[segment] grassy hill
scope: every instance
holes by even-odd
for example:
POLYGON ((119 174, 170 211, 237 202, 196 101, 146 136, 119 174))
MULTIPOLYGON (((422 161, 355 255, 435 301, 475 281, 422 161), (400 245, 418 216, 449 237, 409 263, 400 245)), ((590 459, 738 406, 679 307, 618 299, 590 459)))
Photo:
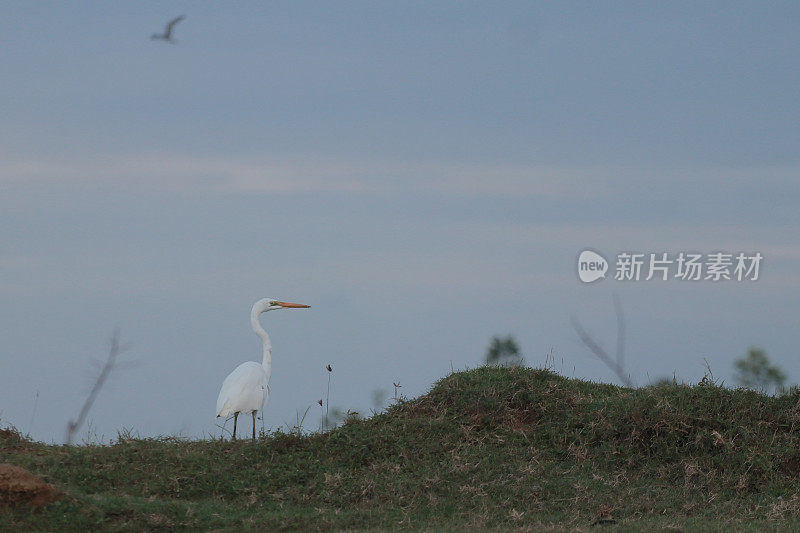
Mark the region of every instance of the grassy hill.
POLYGON ((50 446, 21 439, 11 431, 0 432, 0 461, 22 466, 65 492, 61 500, 34 511, 23 504, 0 511, 0 529, 14 527, 37 530, 94 530, 100 525, 108 530, 240 529, 384 529, 407 528, 433 530, 534 529, 680 529, 800 529, 800 394, 770 397, 743 390, 730 390, 703 383, 695 386, 675 385, 629 389, 565 378, 545 370, 481 368, 446 376, 421 398, 399 402, 386 412, 367 420, 354 420, 329 433, 304 436, 277 432, 255 441, 184 441, 171 438, 126 439, 109 446, 50 446))

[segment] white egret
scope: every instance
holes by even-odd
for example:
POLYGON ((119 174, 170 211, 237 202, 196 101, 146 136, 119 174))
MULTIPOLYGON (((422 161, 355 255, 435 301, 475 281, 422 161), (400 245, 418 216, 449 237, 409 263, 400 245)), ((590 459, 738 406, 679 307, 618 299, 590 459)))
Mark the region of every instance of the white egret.
POLYGON ((310 308, 308 305, 284 302, 268 298, 264 298, 256 302, 253 306, 250 319, 253 330, 261 338, 263 345, 263 362, 249 361, 241 364, 224 379, 218 398, 216 408, 216 416, 228 418, 233 414, 234 418, 233 440, 236 438, 236 428, 239 413, 252 413, 253 423, 253 439, 255 439, 256 412, 263 409, 269 399, 269 388, 268 384, 271 373, 272 354, 269 336, 259 323, 259 317, 262 313, 276 309, 299 308, 310 308))

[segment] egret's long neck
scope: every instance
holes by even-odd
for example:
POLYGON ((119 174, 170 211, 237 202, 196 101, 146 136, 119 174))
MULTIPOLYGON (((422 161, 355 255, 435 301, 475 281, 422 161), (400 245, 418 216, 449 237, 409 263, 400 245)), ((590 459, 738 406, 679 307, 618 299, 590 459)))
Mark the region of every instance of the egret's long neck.
POLYGON ((262 365, 267 376, 267 380, 269 380, 271 373, 271 365, 272 361, 271 348, 271 343, 267 333, 260 324, 259 319, 260 314, 255 308, 251 314, 251 324, 254 331, 262 340, 263 348, 263 358, 262 365))

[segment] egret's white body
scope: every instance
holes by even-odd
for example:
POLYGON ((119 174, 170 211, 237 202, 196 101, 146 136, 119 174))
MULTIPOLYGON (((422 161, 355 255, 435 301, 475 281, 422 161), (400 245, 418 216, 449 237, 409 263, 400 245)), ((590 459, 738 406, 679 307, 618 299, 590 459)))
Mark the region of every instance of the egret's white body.
POLYGON ((225 379, 220 391, 217 403, 217 417, 227 418, 237 413, 247 414, 256 411, 260 411, 267 404, 269 397, 268 377, 263 365, 252 360, 241 364, 231 373, 225 379))
POLYGON ((263 313, 275 309, 298 308, 309 308, 307 305, 283 302, 267 298, 256 301, 251 311, 251 325, 255 333, 261 338, 263 347, 263 358, 261 363, 250 361, 241 364, 224 379, 218 398, 216 408, 216 416, 227 418, 234 415, 234 426, 233 439, 236 435, 236 425, 239 414, 251 413, 253 420, 253 438, 255 438, 255 423, 256 413, 262 410, 269 398, 269 381, 271 373, 272 354, 269 337, 259 322, 259 316, 263 313))

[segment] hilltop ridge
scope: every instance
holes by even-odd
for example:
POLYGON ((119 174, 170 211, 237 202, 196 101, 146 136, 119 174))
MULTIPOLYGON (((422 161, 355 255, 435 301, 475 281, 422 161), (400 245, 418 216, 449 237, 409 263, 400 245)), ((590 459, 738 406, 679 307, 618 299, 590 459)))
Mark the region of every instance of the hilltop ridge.
POLYGON ((11 431, 0 432, 0 461, 23 467, 63 491, 63 498, 33 513, 22 504, 0 514, 0 528, 21 527, 37 530, 103 528, 110 530, 139 529, 397 529, 584 529, 601 524, 620 529, 786 529, 800 527, 800 393, 772 397, 751 391, 726 389, 707 382, 696 385, 669 384, 633 389, 566 378, 543 369, 485 367, 452 374, 438 381, 425 396, 399 401, 384 412, 364 420, 353 419, 326 434, 272 432, 254 441, 119 438, 112 446, 51 446, 26 440, 11 431))

